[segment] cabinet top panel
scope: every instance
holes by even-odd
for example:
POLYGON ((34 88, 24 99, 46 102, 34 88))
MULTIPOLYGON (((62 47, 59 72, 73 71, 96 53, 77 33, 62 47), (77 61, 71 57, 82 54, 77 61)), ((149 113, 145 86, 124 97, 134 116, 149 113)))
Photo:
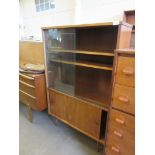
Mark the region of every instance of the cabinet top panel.
POLYGON ((43 30, 54 28, 79 28, 82 27, 80 28, 85 27, 94 27, 107 26, 120 25, 121 24, 125 25, 129 27, 131 27, 133 26, 125 22, 121 21, 112 21, 114 22, 110 22, 98 23, 92 23, 86 24, 72 25, 64 25, 56 26, 42 27, 42 31, 43 30))

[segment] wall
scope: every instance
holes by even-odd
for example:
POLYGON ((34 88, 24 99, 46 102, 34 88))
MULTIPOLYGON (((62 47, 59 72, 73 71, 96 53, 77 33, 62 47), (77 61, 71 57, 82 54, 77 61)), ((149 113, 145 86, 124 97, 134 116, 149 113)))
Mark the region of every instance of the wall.
POLYGON ((22 25, 20 31, 20 37, 23 36, 35 36, 35 38, 42 40, 42 38, 41 27, 45 26, 60 25, 73 24, 90 23, 101 22, 115 20, 120 20, 122 16, 123 10, 127 10, 134 9, 134 0, 55 0, 55 9, 41 12, 36 12, 35 7, 35 0, 20 0, 20 18, 22 15, 22 20, 20 20, 20 25, 22 25))

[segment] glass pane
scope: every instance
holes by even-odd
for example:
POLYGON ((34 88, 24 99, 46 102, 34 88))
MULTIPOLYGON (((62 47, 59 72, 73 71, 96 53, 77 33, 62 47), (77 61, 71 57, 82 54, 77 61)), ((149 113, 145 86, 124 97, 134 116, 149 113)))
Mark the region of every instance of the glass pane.
POLYGON ((75 49, 75 29, 51 29, 47 30, 47 31, 45 35, 46 43, 47 48, 49 52, 53 49, 62 49, 71 50, 75 49))
POLYGON ((75 95, 75 87, 74 89, 75 83, 74 85, 75 81, 75 66, 71 65, 64 64, 58 63, 50 63, 48 66, 48 80, 49 88, 53 88, 64 93, 66 93, 73 96, 75 95))
POLYGON ((95 104, 108 104, 110 97, 109 98, 112 72, 101 69, 104 64, 111 65, 113 61, 113 57, 106 58, 102 56, 82 54, 76 50, 76 42, 77 44, 76 35, 76 30, 73 28, 68 28, 64 29, 49 29, 44 31, 46 52, 47 68, 48 82, 47 80, 48 88, 54 89, 69 95, 77 97, 95 104))

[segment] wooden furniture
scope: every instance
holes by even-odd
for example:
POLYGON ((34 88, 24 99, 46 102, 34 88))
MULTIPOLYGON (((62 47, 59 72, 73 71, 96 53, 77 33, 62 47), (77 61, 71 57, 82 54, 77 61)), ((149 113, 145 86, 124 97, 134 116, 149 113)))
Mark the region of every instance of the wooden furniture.
POLYGON ((131 35, 130 48, 135 48, 135 10, 130 10, 128 11, 124 11, 123 21, 124 21, 132 25, 133 25, 132 34, 131 35))
MULTIPOLYGON (((19 100, 23 103, 25 103, 28 107, 29 120, 32 121, 32 109, 39 111, 41 111, 47 108, 46 89, 45 74, 27 74, 19 73, 19 100)), ((44 64, 44 59, 43 44, 42 42, 24 41, 19 41, 19 65, 28 64, 28 63, 35 64, 44 64)))
POLYGON ((128 24, 124 22, 111 22, 107 23, 90 24, 76 25, 59 26, 51 27, 46 27, 42 28, 43 32, 45 54, 47 87, 48 95, 48 113, 58 119, 95 140, 99 143, 104 144, 106 124, 107 115, 110 104, 111 96, 111 84, 113 66, 114 52, 115 48, 124 48, 129 47, 132 29, 132 25, 128 24))
POLYGON ((134 155, 135 147, 135 94, 135 65, 134 50, 128 49, 130 50, 118 50, 116 51, 114 77, 113 84, 112 103, 108 119, 108 125, 106 141, 106 150, 105 148, 106 155, 134 155))
POLYGON ((39 111, 41 111, 47 108, 46 93, 45 75, 46 74, 27 74, 19 73, 19 98, 22 103, 25 103, 28 107, 29 120, 32 122, 32 109, 39 111))
POLYGON ((132 25, 133 25, 130 41, 129 48, 125 49, 117 49, 115 52, 115 56, 113 74, 113 82, 112 99, 110 108, 108 113, 107 120, 106 136, 105 149, 105 154, 108 155, 134 155, 135 153, 135 49, 134 51, 135 43, 135 13, 134 9, 129 11, 125 11, 124 14, 124 21, 132 25))
POLYGON ((19 41, 19 63, 22 64, 28 63, 37 64, 44 64, 44 55, 43 44, 42 42, 26 41, 19 41))

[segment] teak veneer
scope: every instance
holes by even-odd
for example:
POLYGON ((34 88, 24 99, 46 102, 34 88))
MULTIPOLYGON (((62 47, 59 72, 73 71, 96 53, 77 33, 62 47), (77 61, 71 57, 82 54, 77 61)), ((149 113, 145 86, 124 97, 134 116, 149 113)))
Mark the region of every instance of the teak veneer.
POLYGON ((133 26, 127 23, 123 22, 118 22, 116 23, 110 22, 106 23, 88 24, 78 25, 56 26, 42 28, 44 42, 44 46, 46 69, 46 74, 48 98, 48 113, 58 119, 84 134, 95 140, 99 143, 105 144, 107 116, 109 111, 111 100, 113 71, 115 67, 114 62, 115 49, 128 48, 130 45, 132 29, 133 26))

